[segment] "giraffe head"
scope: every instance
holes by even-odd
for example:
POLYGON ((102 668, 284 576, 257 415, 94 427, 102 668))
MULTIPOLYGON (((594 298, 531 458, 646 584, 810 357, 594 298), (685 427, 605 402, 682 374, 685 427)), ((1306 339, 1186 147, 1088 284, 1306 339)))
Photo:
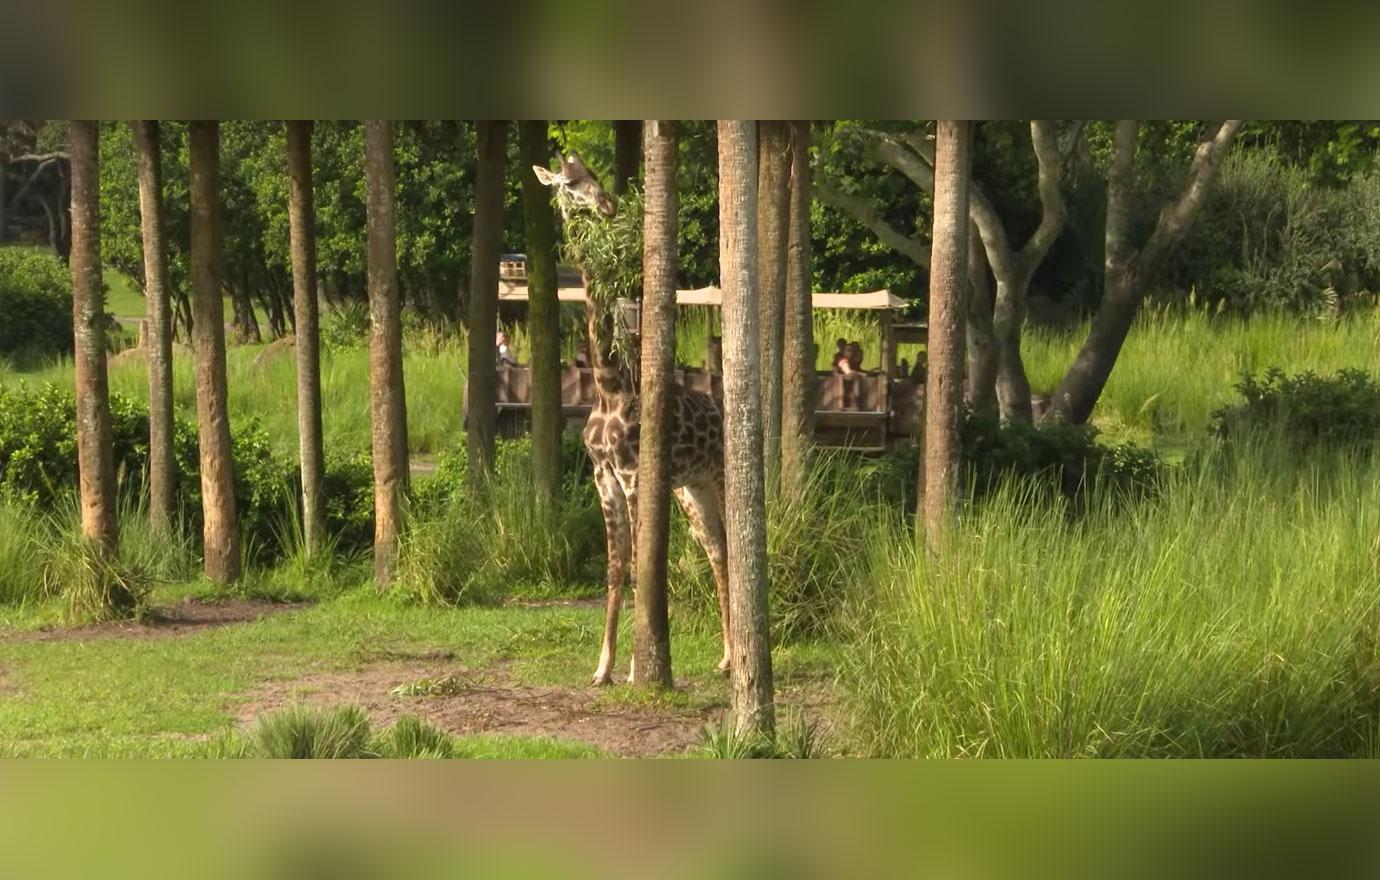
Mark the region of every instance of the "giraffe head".
POLYGON ((606 192, 576 153, 570 152, 561 158, 559 170, 554 171, 542 166, 533 165, 533 170, 541 183, 555 188, 564 212, 568 207, 580 207, 596 211, 606 217, 613 217, 617 212, 617 207, 612 197, 606 192))

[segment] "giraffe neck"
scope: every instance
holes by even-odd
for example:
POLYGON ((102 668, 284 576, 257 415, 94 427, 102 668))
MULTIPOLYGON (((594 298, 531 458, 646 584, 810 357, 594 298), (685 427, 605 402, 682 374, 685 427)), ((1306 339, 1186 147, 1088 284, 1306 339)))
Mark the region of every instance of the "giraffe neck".
POLYGON ((613 338, 613 315, 599 315, 588 293, 588 285, 586 281, 586 306, 592 370, 597 393, 611 408, 620 403, 634 391, 630 377, 612 354, 613 338))

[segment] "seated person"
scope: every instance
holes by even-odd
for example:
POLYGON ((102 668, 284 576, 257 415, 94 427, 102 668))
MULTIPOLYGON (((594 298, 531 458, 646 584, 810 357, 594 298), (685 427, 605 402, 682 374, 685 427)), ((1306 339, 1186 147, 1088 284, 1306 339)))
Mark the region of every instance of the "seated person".
POLYGON ((863 372, 862 364, 864 356, 864 352, 859 342, 853 341, 849 346, 850 353, 849 362, 852 371, 857 372, 863 372))
POLYGON ((836 370, 843 375, 843 407, 852 408, 858 406, 858 384, 859 378, 862 374, 861 365, 861 350, 856 342, 846 343, 840 355, 836 355, 836 370))
POLYGON ((850 371, 846 368, 847 356, 847 341, 843 338, 837 338, 836 343, 837 349, 832 361, 832 368, 834 372, 845 373, 850 371))
POLYGON ((508 343, 508 338, 505 332, 499 331, 496 336, 497 360, 498 365, 518 366, 518 362, 512 353, 508 343))

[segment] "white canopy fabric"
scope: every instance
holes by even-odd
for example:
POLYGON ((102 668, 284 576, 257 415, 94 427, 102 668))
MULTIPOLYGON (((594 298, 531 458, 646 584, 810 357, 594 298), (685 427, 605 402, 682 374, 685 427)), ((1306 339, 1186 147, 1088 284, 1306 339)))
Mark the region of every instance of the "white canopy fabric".
MULTIPOLYGON (((815 292, 812 296, 813 308, 821 309, 894 310, 904 308, 908 303, 886 289, 862 293, 815 292)), ((722 292, 719 288, 711 286, 693 290, 677 290, 677 306, 709 306, 718 307, 722 305, 722 292)), ((509 280, 499 280, 499 301, 504 302, 525 301, 529 298, 526 283, 509 280)), ((559 287, 558 300, 564 302, 585 302, 585 293, 583 287, 559 287)))

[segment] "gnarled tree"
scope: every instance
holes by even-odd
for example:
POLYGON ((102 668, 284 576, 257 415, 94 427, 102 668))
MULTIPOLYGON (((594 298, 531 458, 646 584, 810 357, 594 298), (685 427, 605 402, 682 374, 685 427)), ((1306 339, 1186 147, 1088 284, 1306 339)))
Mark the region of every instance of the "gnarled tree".
POLYGON ((1218 173, 1222 161, 1242 124, 1241 120, 1226 120, 1198 146, 1183 190, 1161 209, 1153 232, 1139 249, 1130 240, 1134 183, 1133 168, 1140 123, 1124 119, 1115 124, 1112 155, 1108 175, 1103 302, 1093 320, 1090 333, 1056 391, 1047 417, 1077 424, 1086 423, 1105 386, 1143 298, 1148 280, 1189 229, 1218 173))

